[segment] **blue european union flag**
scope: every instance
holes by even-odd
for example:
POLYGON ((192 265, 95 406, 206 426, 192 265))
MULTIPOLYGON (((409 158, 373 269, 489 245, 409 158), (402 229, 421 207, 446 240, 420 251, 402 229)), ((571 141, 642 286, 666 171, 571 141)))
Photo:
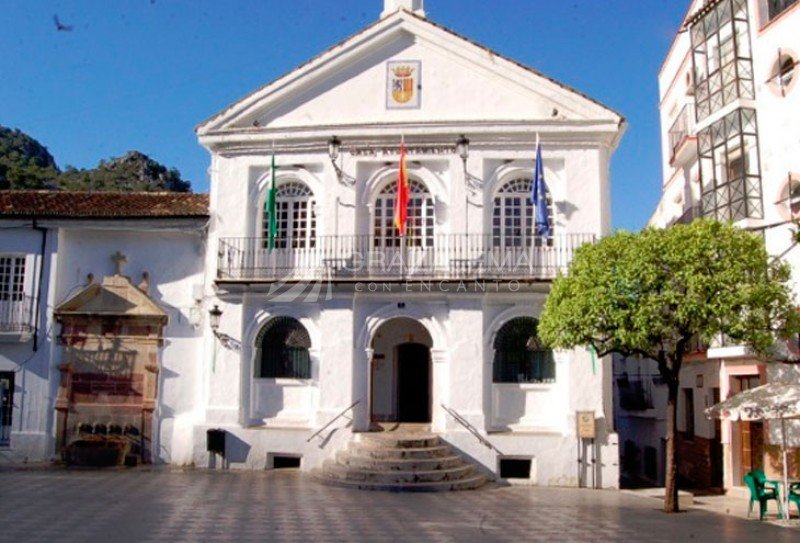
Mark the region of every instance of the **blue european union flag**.
POLYGON ((553 235, 549 220, 547 200, 547 187, 544 178, 543 164, 541 153, 541 144, 537 143, 536 159, 531 194, 531 200, 534 207, 535 214, 534 225, 534 234, 550 238, 553 235))

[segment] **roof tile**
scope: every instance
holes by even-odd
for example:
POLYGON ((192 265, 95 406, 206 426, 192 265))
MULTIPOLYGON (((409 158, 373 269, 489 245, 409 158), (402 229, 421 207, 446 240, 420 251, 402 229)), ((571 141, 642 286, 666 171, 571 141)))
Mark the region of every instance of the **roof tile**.
POLYGON ((95 219, 116 218, 160 218, 207 217, 209 203, 208 194, 160 192, 85 192, 31 191, 0 191, 0 217, 75 218, 91 218, 95 219))

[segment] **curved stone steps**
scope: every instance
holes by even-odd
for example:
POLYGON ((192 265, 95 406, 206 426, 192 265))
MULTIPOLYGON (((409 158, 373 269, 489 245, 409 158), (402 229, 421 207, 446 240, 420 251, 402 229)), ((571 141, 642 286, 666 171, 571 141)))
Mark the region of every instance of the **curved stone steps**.
POLYGON ((474 465, 455 453, 434 434, 422 433, 383 432, 358 434, 345 450, 337 453, 334 460, 325 461, 321 469, 313 472, 314 477, 323 483, 340 487, 373 490, 430 492, 435 491, 468 490, 478 488, 487 482, 487 478, 478 472, 474 465))
POLYGON ((398 492, 432 492, 474 490, 486 484, 488 480, 484 475, 476 474, 469 477, 455 481, 404 483, 382 483, 328 478, 321 471, 317 470, 311 473, 319 482, 329 486, 363 490, 398 492))
POLYGON ((414 458, 406 459, 383 459, 357 455, 346 452, 339 452, 337 455, 337 461, 342 465, 376 471, 427 471, 431 470, 455 468, 464 464, 463 458, 457 455, 445 456, 428 459, 418 459, 414 458))
POLYGON ((388 460, 393 459, 397 460, 412 459, 425 459, 442 458, 451 455, 452 453, 449 447, 440 445, 432 447, 409 449, 380 448, 376 447, 357 447, 356 444, 351 444, 349 451, 362 456, 367 456, 377 459, 384 459, 388 460))
POLYGON ((438 436, 431 434, 402 434, 394 435, 389 432, 383 432, 381 433, 375 433, 359 434, 358 439, 355 443, 364 448, 387 448, 414 449, 434 447, 441 444, 438 436))
POLYGON ((359 482, 364 481, 388 484, 401 483, 418 483, 456 481, 472 475, 476 469, 471 463, 452 468, 428 470, 382 470, 376 471, 347 466, 336 463, 329 463, 323 466, 323 473, 329 477, 359 482))

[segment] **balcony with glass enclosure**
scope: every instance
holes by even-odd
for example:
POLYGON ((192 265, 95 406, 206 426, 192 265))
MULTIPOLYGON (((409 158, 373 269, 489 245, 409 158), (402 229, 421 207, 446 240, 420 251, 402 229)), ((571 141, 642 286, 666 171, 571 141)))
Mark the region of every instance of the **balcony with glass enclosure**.
POLYGON ((753 99, 755 95, 751 47, 749 29, 747 0, 723 0, 701 10, 689 23, 691 35, 695 78, 695 97, 698 123, 738 99, 753 99))
POLYGON ((686 104, 681 110, 675 119, 668 133, 670 148, 670 165, 676 168, 683 165, 696 155, 696 135, 694 131, 695 119, 694 104, 686 104))
POLYGON ((756 111, 742 108, 734 110, 699 133, 699 151, 701 170, 702 192, 702 208, 703 216, 723 221, 737 221, 748 218, 763 218, 763 209, 756 111))

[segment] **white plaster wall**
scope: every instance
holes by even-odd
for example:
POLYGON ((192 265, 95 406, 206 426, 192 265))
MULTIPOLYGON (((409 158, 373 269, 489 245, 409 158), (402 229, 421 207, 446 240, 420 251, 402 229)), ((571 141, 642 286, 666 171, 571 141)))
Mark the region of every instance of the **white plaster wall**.
MULTIPOLYGON (((759 30, 758 10, 751 4, 751 29, 753 52, 754 76, 756 84, 759 144, 761 160, 762 190, 765 212, 765 224, 779 223, 791 218, 786 199, 789 172, 800 177, 800 155, 797 151, 800 146, 800 72, 796 66, 793 84, 787 88, 786 96, 781 96, 779 89, 766 82, 773 78, 779 50, 793 55, 796 60, 800 60, 800 11, 792 9, 767 27, 759 30)), ((765 231, 768 249, 772 254, 779 255, 796 270, 800 270, 800 250, 795 248, 783 255, 791 245, 792 224, 782 226, 765 231)), ((800 276, 794 271, 795 291, 800 292, 797 286, 800 276)))
MULTIPOLYGON (((435 198, 436 234, 453 234, 490 232, 493 198, 503 183, 517 176, 532 175, 535 151, 531 149, 508 149, 504 151, 473 149, 469 162, 470 174, 484 180, 483 194, 468 195, 464 182, 461 162, 454 157, 447 158, 408 154, 408 173, 423 182, 435 198)), ((373 158, 349 157, 344 167, 356 180, 356 189, 339 185, 326 153, 285 152, 276 156, 277 184, 289 179, 300 180, 312 189, 316 199, 317 230, 318 236, 365 235, 372 233, 371 204, 381 187, 397 178, 397 156, 373 158)), ((608 152, 601 147, 586 149, 555 142, 544 142, 545 179, 554 199, 556 233, 598 234, 610 232, 608 203, 610 199, 608 152)), ((216 208, 209 243, 216 243, 219 238, 260 236, 264 194, 268 188, 270 155, 266 153, 254 153, 232 159, 217 159, 218 171, 213 177, 218 186, 212 191, 216 208)), ((216 251, 209 254, 207 264, 216 270, 216 251)), ((452 134, 452 142, 459 136, 452 134)))
MULTIPOLYGON (((204 311, 194 298, 195 285, 202 285, 204 281, 203 263, 205 250, 204 240, 201 232, 81 229, 62 228, 59 233, 59 262, 56 277, 56 297, 60 302, 86 282, 86 274, 93 273, 96 281, 115 272, 110 256, 118 250, 128 257, 123 272, 137 284, 146 270, 150 275, 150 297, 168 313, 169 322, 164 332, 164 345, 161 351, 161 371, 159 377, 158 407, 155 416, 158 443, 154 443, 154 452, 158 461, 179 464, 190 463, 192 456, 192 428, 196 422, 201 370, 204 364, 202 330, 204 311)), ((57 386, 57 375, 53 380, 53 386, 57 386)))
MULTIPOLYGON (((494 119, 511 121, 549 119, 555 106, 567 120, 585 119, 587 107, 571 104, 555 91, 540 84, 534 92, 528 77, 499 76, 496 67, 477 63, 454 50, 447 44, 399 31, 356 57, 333 73, 314 74, 307 87, 261 113, 258 119, 259 126, 273 128, 425 121, 464 121, 494 119), (386 62, 390 60, 421 60, 421 108, 386 110, 386 62)), ((605 112, 605 119, 613 118, 613 113, 605 112)))
POLYGON ((0 254, 26 255, 25 294, 39 298, 39 311, 37 340, 17 341, 9 337, 0 342, 0 371, 15 371, 10 447, 0 449, 0 464, 8 462, 40 462, 49 459, 53 453, 50 428, 53 420, 50 386, 52 371, 52 320, 53 294, 51 271, 54 267, 58 243, 56 232, 48 229, 44 255, 43 282, 39 288, 40 267, 42 263, 42 233, 32 229, 31 222, 3 221, 0 239, 0 254))

